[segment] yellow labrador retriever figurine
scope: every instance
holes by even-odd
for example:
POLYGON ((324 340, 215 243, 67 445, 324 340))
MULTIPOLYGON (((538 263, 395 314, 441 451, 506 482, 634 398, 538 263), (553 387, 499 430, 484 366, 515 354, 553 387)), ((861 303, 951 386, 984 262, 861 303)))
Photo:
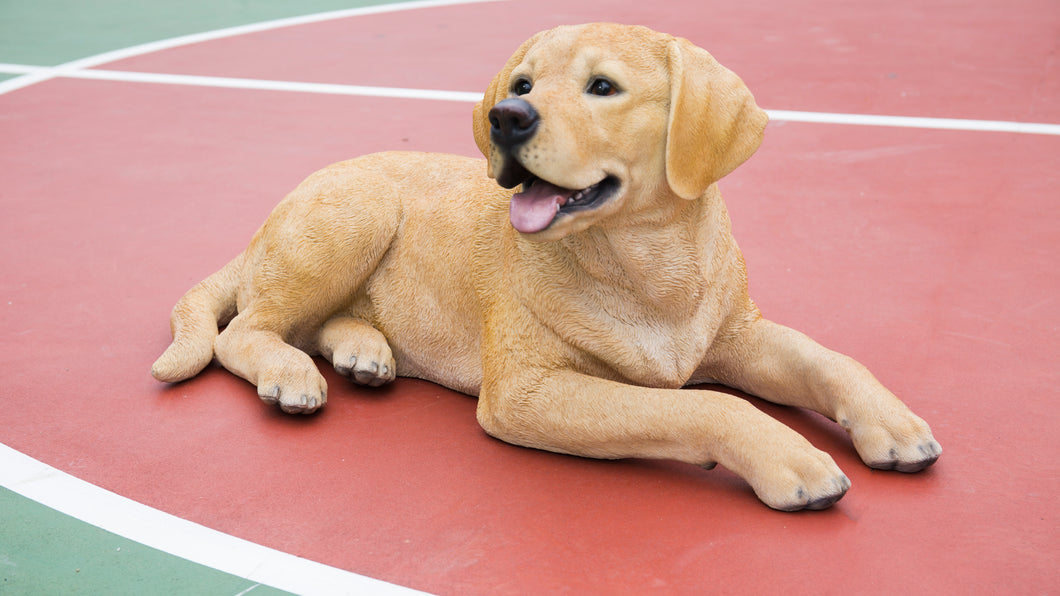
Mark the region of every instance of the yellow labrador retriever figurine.
POLYGON ((721 392, 682 386, 718 382, 778 403, 811 408, 845 427, 863 461, 874 468, 917 471, 933 463, 942 451, 928 427, 861 365, 763 317, 748 296, 745 270, 716 182, 750 156, 760 144, 767 118, 740 79, 690 42, 638 27, 594 24, 543 31, 522 45, 492 82, 474 111, 474 137, 487 162, 442 154, 384 153, 340 163, 311 175, 277 207, 243 253, 184 295, 172 313, 173 343, 153 366, 154 377, 171 383, 197 375, 215 356, 225 368, 255 384, 262 399, 289 412, 313 413, 326 402, 326 383, 309 355, 321 354, 343 375, 361 384, 378 385, 400 376, 423 378, 478 397, 477 420, 489 434, 510 443, 593 458, 670 458, 709 467, 718 462, 746 479, 763 502, 777 510, 824 509, 842 497, 851 484, 829 455, 745 401, 721 392))

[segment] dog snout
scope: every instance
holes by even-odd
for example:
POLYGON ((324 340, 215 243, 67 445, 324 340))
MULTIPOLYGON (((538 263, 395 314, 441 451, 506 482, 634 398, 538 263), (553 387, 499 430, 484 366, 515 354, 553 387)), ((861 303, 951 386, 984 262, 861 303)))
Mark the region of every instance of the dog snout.
POLYGON ((533 106, 524 100, 516 98, 509 98, 497 103, 489 112, 489 120, 491 124, 491 138, 495 144, 504 149, 509 149, 519 146, 527 141, 535 134, 540 120, 540 116, 533 106))

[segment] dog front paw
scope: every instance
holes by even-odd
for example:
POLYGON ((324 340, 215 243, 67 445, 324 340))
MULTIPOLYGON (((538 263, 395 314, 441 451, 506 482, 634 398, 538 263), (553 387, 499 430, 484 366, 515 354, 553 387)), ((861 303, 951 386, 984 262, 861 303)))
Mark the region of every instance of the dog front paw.
POLYGON ((748 479, 759 499, 768 506, 781 511, 820 510, 830 507, 842 498, 851 486, 851 482, 826 453, 811 447, 805 450, 783 453, 764 466, 764 472, 748 479))
POLYGON ((907 411, 869 422, 853 423, 841 420, 841 424, 848 429, 856 450, 864 463, 873 469, 894 470, 905 472, 917 472, 931 465, 938 460, 942 452, 942 447, 934 438, 927 424, 911 412, 907 411))
POLYGON ((782 511, 815 510, 826 509, 841 499, 851 486, 851 482, 837 465, 830 455, 816 448, 806 439, 794 431, 777 423, 773 425, 772 432, 758 433, 755 440, 743 444, 744 448, 736 453, 736 459, 721 462, 743 477, 751 486, 758 498, 769 507, 782 511))

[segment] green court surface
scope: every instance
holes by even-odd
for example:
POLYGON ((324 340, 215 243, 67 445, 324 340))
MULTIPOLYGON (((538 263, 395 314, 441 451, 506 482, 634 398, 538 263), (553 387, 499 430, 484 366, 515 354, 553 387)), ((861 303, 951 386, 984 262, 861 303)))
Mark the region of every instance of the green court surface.
POLYGON ((282 594, 286 592, 265 586, 166 554, 62 514, 6 489, 0 487, 0 593, 5 596, 50 594, 169 595, 251 594, 255 595, 282 594))
POLYGON ((0 62, 36 66, 53 66, 104 52, 188 34, 277 19, 329 11, 383 4, 394 4, 403 1, 343 0, 311 0, 301 1, 279 0, 191 0, 176 2, 121 0, 95 0, 88 2, 73 0, 39 0, 31 2, 7 0, 0 3, 0 62))

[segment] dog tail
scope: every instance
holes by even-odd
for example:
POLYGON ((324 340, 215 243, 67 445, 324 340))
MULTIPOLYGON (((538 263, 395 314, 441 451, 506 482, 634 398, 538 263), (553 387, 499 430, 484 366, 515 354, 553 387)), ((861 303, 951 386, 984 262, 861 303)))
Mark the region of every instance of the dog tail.
POLYGON ((193 377, 200 372, 213 360, 214 342, 218 334, 219 325, 227 323, 236 313, 237 293, 244 255, 241 255, 188 291, 174 306, 170 319, 173 340, 171 344, 152 366, 151 373, 158 381, 173 383, 193 377))

